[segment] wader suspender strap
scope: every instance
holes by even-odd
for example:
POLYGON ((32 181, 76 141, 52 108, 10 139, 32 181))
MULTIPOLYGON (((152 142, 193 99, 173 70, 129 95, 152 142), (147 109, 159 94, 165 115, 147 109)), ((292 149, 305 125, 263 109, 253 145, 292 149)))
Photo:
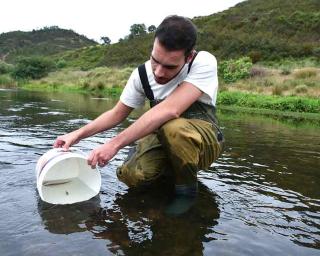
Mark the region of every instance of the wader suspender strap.
MULTIPOLYGON (((154 95, 148 80, 145 64, 142 64, 138 66, 138 70, 140 78, 142 85, 144 91, 146 96, 150 102, 153 102, 154 100, 154 95)), ((189 73, 194 60, 196 58, 197 54, 197 52, 196 51, 192 59, 188 66, 188 70, 187 73, 189 73)))
MULTIPOLYGON (((138 66, 138 70, 141 82, 146 96, 150 102, 150 107, 153 107, 156 103, 153 92, 149 83, 145 66, 145 64, 142 64, 138 66)), ((215 122, 216 121, 211 119, 213 118, 210 118, 212 122, 213 126, 214 125, 218 132, 217 134, 217 138, 219 142, 223 140, 223 135, 221 131, 215 122)), ((197 52, 195 52, 195 54, 193 58, 189 64, 187 73, 189 73, 194 60, 197 55, 197 52)), ((202 109, 202 110, 205 114, 206 112, 206 111, 202 105, 200 104, 197 105, 202 109)))
POLYGON ((141 64, 140 66, 139 64, 138 70, 140 78, 143 88, 144 91, 146 96, 149 100, 150 102, 154 100, 154 95, 150 85, 148 79, 146 71, 145 64, 141 64))

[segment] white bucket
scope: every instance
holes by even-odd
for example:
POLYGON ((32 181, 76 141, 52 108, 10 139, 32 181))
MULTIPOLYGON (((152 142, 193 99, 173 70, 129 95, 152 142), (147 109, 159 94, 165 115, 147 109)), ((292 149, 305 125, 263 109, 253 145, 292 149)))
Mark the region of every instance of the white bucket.
POLYGON ((88 200, 95 196, 99 193, 101 185, 101 176, 99 170, 91 168, 87 163, 87 159, 83 152, 74 148, 69 148, 69 151, 65 151, 60 148, 55 148, 50 150, 40 157, 36 166, 37 188, 41 199, 46 202, 53 204, 72 204, 74 203, 88 200))

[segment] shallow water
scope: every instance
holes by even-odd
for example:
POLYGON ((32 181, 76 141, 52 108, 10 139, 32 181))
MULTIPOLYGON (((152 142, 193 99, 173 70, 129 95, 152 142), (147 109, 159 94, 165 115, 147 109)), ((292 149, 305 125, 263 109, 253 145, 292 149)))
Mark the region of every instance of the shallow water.
MULTIPOLYGON (((115 100, 110 98, 99 99, 84 95, 29 92, 0 89, 0 255, 189 255, 320 255, 320 127, 293 122, 279 121, 263 117, 222 111, 218 116, 227 141, 225 152, 219 160, 208 170, 204 170, 199 173, 199 193, 193 206, 186 214, 176 217, 166 215, 165 210, 171 199, 168 191, 128 191, 127 187, 116 179, 115 170, 124 160, 130 147, 124 149, 105 167, 101 171, 103 184, 99 196, 87 202, 66 206, 56 206, 44 203, 40 200, 36 190, 35 165, 38 158, 52 147, 52 143, 57 136, 82 126, 115 104, 115 100)), ((140 110, 134 113, 126 122, 110 131, 80 142, 77 147, 88 153, 92 149, 109 139, 136 119, 144 110, 140 110)))

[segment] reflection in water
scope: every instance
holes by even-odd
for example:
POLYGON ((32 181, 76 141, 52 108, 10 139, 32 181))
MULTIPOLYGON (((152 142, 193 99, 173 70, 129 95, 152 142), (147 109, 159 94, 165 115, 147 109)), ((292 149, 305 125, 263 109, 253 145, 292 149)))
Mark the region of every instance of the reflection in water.
POLYGON ((195 203, 187 213, 175 218, 166 215, 165 210, 169 203, 171 194, 159 188, 156 190, 130 190, 126 193, 117 195, 112 207, 100 208, 100 202, 91 200, 87 202, 73 205, 62 206, 42 205, 45 203, 39 203, 39 213, 42 218, 46 229, 53 233, 62 234, 66 234, 88 230, 97 238, 107 240, 107 246, 110 251, 115 254, 120 255, 134 254, 135 255, 156 253, 161 251, 164 255, 199 255, 203 250, 202 242, 212 239, 208 236, 212 231, 214 225, 216 225, 219 217, 219 210, 215 199, 215 195, 205 186, 199 182, 199 194, 196 199, 195 203))
POLYGON ((97 212, 101 208, 100 203, 100 197, 96 196, 90 200, 83 202, 75 204, 69 205, 54 205, 43 202, 39 196, 38 201, 38 211, 42 219, 44 225, 47 230, 52 233, 57 234, 69 234, 77 232, 82 232, 87 230, 84 224, 89 217, 95 212, 97 212))
MULTIPOLYGON (((69 255, 151 255, 300 255, 319 255, 320 249, 320 144, 320 126, 277 121, 270 118, 230 112, 219 112, 219 119, 227 140, 224 155, 208 170, 202 170, 199 174, 199 192, 196 202, 188 212, 177 217, 165 215, 166 208, 172 200, 170 190, 165 188, 152 190, 131 191, 116 179, 115 169, 123 162, 130 147, 124 148, 106 167, 101 169, 102 187, 98 197, 83 203, 66 206, 55 206, 40 202, 36 192, 35 165, 39 157, 51 147, 56 136, 80 127, 114 105, 116 101, 111 99, 99 99, 84 95, 6 91, 0 90, 0 238, 0 255, 7 255, 69 255)), ((137 111, 121 125, 107 132, 80 142, 76 147, 87 152, 109 139, 129 125, 144 112, 144 108, 137 111)))

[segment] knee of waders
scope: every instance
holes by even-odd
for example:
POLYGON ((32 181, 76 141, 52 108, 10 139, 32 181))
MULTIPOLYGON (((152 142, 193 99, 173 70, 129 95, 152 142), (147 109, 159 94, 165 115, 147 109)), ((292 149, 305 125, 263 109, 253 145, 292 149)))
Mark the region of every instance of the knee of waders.
POLYGON ((187 123, 186 119, 180 118, 176 118, 178 119, 173 119, 167 122, 159 128, 158 137, 162 144, 175 144, 175 143, 180 141, 182 135, 184 134, 180 131, 183 131, 188 125, 188 121, 187 123))
POLYGON ((187 119, 183 118, 178 118, 169 121, 159 128, 158 138, 164 148, 172 158, 172 154, 185 158, 194 157, 198 158, 199 151, 201 146, 202 139, 200 134, 187 119), (186 156, 187 152, 189 155, 189 157, 186 156))
POLYGON ((144 181, 144 177, 143 173, 136 170, 132 170, 130 167, 129 169, 127 164, 121 165, 123 166, 118 167, 116 172, 118 179, 124 183, 129 187, 136 187, 141 183, 144 181))
POLYGON ((158 148, 151 148, 143 154, 135 154, 127 161, 121 166, 117 170, 117 176, 119 180, 123 182, 129 187, 135 187, 143 185, 148 185, 156 180, 165 173, 166 168, 167 170, 166 156, 162 149, 158 148))

